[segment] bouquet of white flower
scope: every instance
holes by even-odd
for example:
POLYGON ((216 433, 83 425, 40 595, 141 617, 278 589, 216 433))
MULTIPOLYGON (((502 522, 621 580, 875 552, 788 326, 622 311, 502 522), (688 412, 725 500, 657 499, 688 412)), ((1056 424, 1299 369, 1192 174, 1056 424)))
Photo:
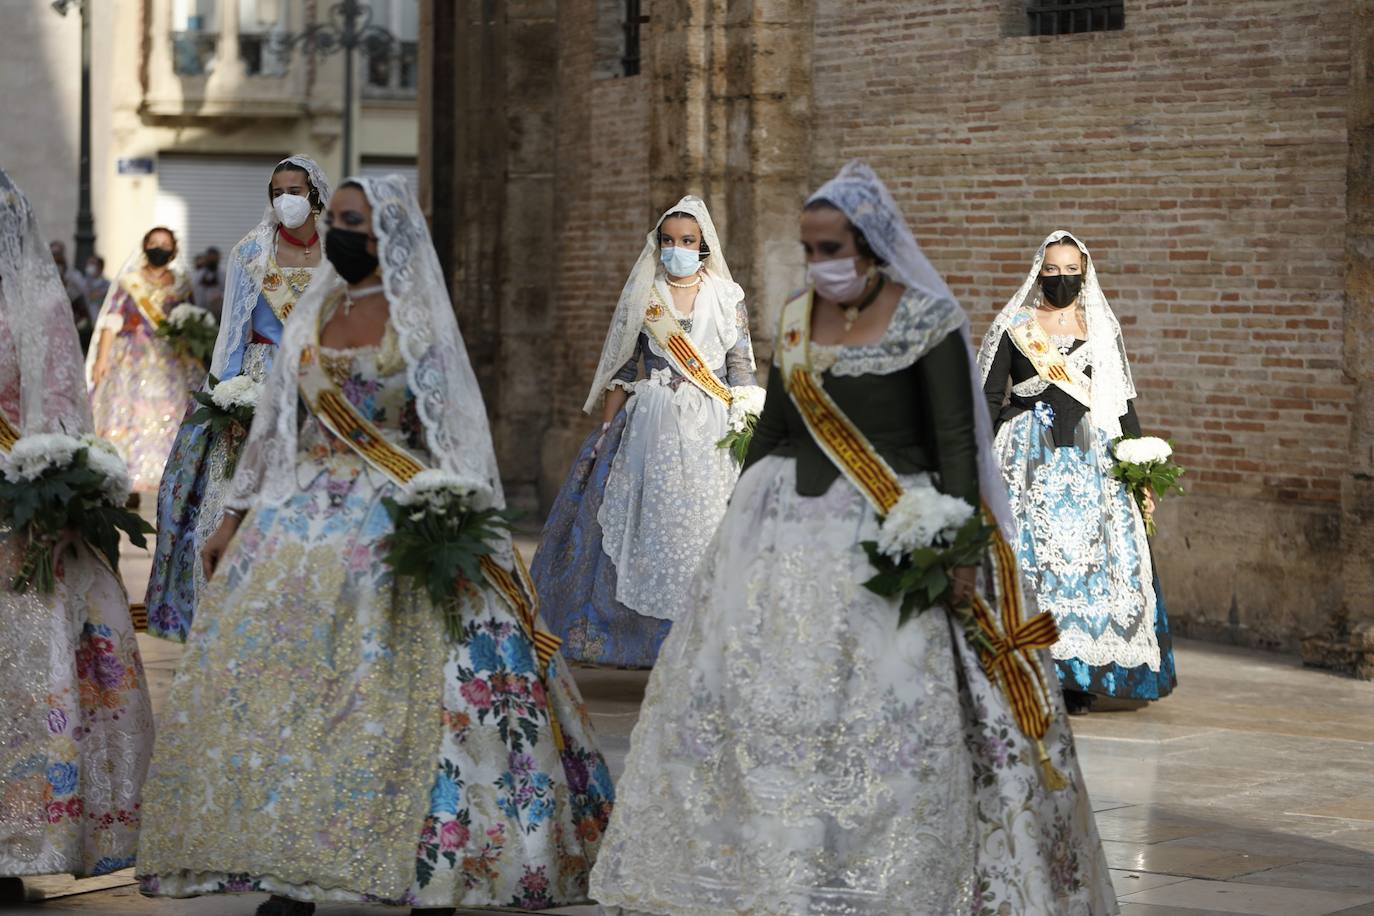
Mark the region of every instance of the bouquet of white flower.
MULTIPOLYGON (((262 384, 247 376, 239 376, 221 381, 210 375, 208 379, 210 390, 193 392, 193 397, 200 406, 189 418, 190 423, 206 423, 213 434, 228 433, 234 441, 243 440, 250 429, 256 406, 261 394, 262 384)), ((226 477, 233 477, 239 450, 231 447, 225 471, 226 477)))
POLYGON ((144 535, 155 530, 148 522, 126 508, 131 484, 125 463, 111 443, 94 436, 74 437, 56 433, 20 437, 10 452, 0 457, 0 523, 23 536, 27 542, 23 563, 10 587, 21 594, 33 585, 44 594, 54 591, 57 545, 67 538, 83 540, 106 557, 112 568, 118 568, 120 531, 124 531, 138 548, 147 546, 144 535))
POLYGON ((728 421, 729 433, 717 443, 718 447, 728 449, 737 464, 743 464, 759 417, 765 404, 766 392, 761 386, 738 386, 731 389, 732 398, 728 421))
POLYGON ((477 510, 471 507, 476 487, 448 472, 433 469, 420 472, 393 498, 382 499, 395 529, 387 544, 387 559, 396 577, 411 579, 424 587, 443 616, 447 635, 455 642, 462 634, 460 585, 464 581, 479 588, 483 580, 480 561, 495 551, 494 543, 509 527, 515 513, 495 509, 477 510))
POLYGON ((964 500, 941 493, 927 480, 907 489, 881 523, 877 540, 861 543, 878 573, 863 585, 882 597, 902 597, 900 623, 939 603, 952 604, 953 579, 950 574, 955 568, 980 565, 994 529, 985 524, 980 513, 964 500))
POLYGON ((189 304, 175 306, 158 327, 154 336, 167 340, 178 355, 194 359, 204 364, 208 364, 213 353, 218 330, 216 320, 212 314, 206 310, 189 304))
POLYGON ((1173 491, 1183 493, 1183 488, 1177 482, 1185 469, 1172 461, 1172 448, 1167 441, 1154 437, 1123 437, 1112 441, 1112 451, 1116 460, 1111 469, 1112 475, 1124 483, 1139 507, 1149 536, 1157 533, 1153 513, 1148 506, 1148 499, 1151 494, 1156 501, 1173 491))

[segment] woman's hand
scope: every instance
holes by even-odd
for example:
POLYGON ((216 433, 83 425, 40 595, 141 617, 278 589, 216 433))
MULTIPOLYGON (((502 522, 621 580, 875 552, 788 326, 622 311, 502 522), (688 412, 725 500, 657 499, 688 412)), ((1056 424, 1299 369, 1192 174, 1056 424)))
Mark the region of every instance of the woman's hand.
POLYGON ((241 517, 226 513, 222 521, 215 531, 207 541, 201 552, 203 568, 207 581, 213 577, 219 563, 236 533, 241 522, 241 517))
POLYGON ((599 456, 603 448, 608 434, 610 422, 603 422, 600 430, 600 434, 593 446, 591 455, 594 460, 599 456))
POLYGON ((1144 492, 1144 513, 1147 518, 1153 517, 1156 507, 1156 501, 1154 492, 1152 488, 1147 487, 1144 492))
POLYGON ((977 566, 964 566, 955 568, 952 572, 952 602, 954 607, 965 607, 971 605, 976 593, 977 566))

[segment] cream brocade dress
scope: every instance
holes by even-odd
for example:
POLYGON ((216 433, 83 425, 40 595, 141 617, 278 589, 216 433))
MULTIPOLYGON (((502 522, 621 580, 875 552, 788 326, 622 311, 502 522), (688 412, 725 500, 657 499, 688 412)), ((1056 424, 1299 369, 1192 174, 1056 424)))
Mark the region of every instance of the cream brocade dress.
MULTIPOLYGON (((394 485, 307 415, 299 438, 297 494, 281 505, 250 512, 203 597, 164 718, 148 783, 139 867, 144 892, 172 896, 260 890, 316 901, 545 907, 585 900, 588 876, 614 793, 578 693, 558 657, 547 696, 527 636, 507 606, 485 589, 470 600, 470 618, 460 644, 447 644, 438 613, 424 593, 394 584, 382 543, 393 528, 381 500, 395 491, 394 485), (560 756, 549 727, 550 706, 561 726, 567 747, 560 756)), ((389 326, 381 347, 322 352, 322 361, 345 397, 393 441, 426 457, 395 334, 389 326)))
MULTIPOLYGON (((692 587, 693 612, 673 625, 652 672, 619 787, 618 803, 591 881, 593 896, 628 913, 695 916, 824 914, 828 916, 1100 916, 1116 912, 1111 885, 1062 704, 1044 742, 1071 787, 1051 793, 1003 694, 991 683, 964 635, 943 607, 932 608, 898 627, 898 603, 863 588, 875 571, 860 544, 877 538, 880 520, 858 489, 841 475, 820 497, 799 495, 796 458, 770 453, 744 471, 692 587)), ((909 292, 882 341, 865 347, 813 347, 813 358, 829 375, 871 379, 909 369, 925 351, 942 314, 909 292)), ((775 369, 767 398, 788 398, 775 369)), ((918 475, 901 475, 906 488, 918 475)))
MULTIPOLYGON (((84 545, 64 560, 64 571, 52 594, 14 594, 9 587, 23 559, 22 546, 12 532, 0 526, 0 729, 0 876, 69 873, 80 876, 104 874, 131 866, 138 840, 141 790, 153 744, 153 715, 125 588, 106 560, 84 545)), ((19 355, 10 331, 0 319, 0 409, 13 422, 20 417, 19 355)), ((53 387, 53 392, 81 391, 79 363, 74 358, 71 367, 51 366, 52 374, 72 373, 53 387)), ((69 323, 60 333, 73 334, 65 309, 56 318, 69 323)))

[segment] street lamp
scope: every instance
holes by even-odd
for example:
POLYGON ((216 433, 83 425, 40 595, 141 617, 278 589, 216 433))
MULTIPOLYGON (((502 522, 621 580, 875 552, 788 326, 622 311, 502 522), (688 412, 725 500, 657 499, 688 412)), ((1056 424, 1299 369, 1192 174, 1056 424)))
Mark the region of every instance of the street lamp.
POLYGON ((353 140, 352 132, 353 84, 353 52, 361 47, 369 57, 392 57, 397 40, 385 27, 373 24, 373 9, 361 0, 341 0, 330 7, 326 21, 309 26, 297 35, 274 33, 269 42, 274 51, 288 56, 295 47, 300 47, 304 53, 328 56, 343 50, 345 65, 343 127, 343 172, 348 175, 352 169, 353 140))
POLYGON ((70 264, 83 265, 94 254, 95 240, 94 222, 91 207, 90 130, 90 72, 91 42, 88 6, 83 0, 53 0, 51 6, 60 15, 65 17, 70 8, 76 7, 81 17, 81 49, 82 61, 79 164, 78 185, 79 193, 75 237, 76 245, 74 259, 70 264))

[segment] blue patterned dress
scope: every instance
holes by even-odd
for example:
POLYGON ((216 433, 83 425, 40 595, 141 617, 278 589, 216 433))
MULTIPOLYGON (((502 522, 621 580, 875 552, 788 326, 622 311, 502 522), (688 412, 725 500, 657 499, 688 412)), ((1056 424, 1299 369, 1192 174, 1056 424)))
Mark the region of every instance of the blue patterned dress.
MULTIPOLYGON (((1054 615, 1062 636, 1052 651, 1061 684, 1067 692, 1153 701, 1172 692, 1176 679, 1167 614, 1140 512, 1125 486, 1111 475, 1110 439, 1094 426, 1089 411, 1059 387, 1040 382, 1030 361, 1018 351, 1009 334, 1003 335, 984 386, 989 406, 997 422, 996 448, 1019 527, 1017 551, 1027 586, 1034 589, 1040 606, 1054 615), (1012 382, 1010 401, 1004 405, 1008 379, 1012 382)), ((1091 377, 1087 346, 1074 337, 1051 337, 1071 365, 1091 377)), ((1126 435, 1139 435, 1141 429, 1132 404, 1120 422, 1126 435)))
MULTIPOLYGON (((191 627, 198 595, 205 587, 199 550, 221 521, 223 495, 231 477, 233 461, 244 444, 245 434, 233 430, 213 435, 206 424, 188 422, 199 405, 192 401, 187 408, 169 455, 158 492, 158 524, 152 571, 145 600, 148 612, 148 630, 151 634, 183 643, 191 627)), ((262 292, 262 282, 244 265, 268 256, 268 273, 275 273, 291 304, 302 294, 313 272, 312 268, 279 269, 258 241, 250 236, 234 248, 226 320, 231 322, 238 311, 232 304, 244 300, 256 302, 247 318, 251 332, 243 336, 243 345, 227 354, 218 382, 244 374, 260 382, 266 375, 281 338, 283 324, 262 292)))

